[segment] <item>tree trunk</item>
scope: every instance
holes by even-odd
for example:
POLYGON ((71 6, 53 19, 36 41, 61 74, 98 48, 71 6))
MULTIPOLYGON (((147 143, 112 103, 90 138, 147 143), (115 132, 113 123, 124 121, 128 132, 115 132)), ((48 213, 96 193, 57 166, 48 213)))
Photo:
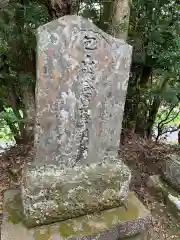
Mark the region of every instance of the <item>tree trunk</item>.
POLYGON ((129 23, 130 13, 130 6, 132 2, 131 0, 115 0, 114 3, 112 11, 112 15, 111 26, 109 30, 110 34, 117 38, 127 40, 129 23))
POLYGON ((111 9, 113 9, 113 0, 112 1, 102 0, 102 7, 101 12, 100 21, 98 25, 98 27, 102 29, 105 33, 106 32, 110 31, 111 21, 111 17, 112 17, 111 13, 111 9))
MULTIPOLYGON (((113 5, 111 1, 111 9, 109 10, 111 14, 112 17, 110 21, 109 22, 109 26, 110 26, 107 32, 113 36, 120 39, 127 40, 129 23, 130 13, 130 5, 132 0, 114 0, 113 5)), ((125 134, 123 127, 122 126, 120 139, 121 143, 123 143, 125 134)), ((108 12, 108 5, 106 5, 104 9, 104 11, 108 12)))
MULTIPOLYGON (((18 78, 19 78, 21 97, 22 97, 23 113, 23 117, 26 121, 26 124, 22 121, 19 122, 23 140, 25 142, 32 140, 34 132, 33 129, 33 125, 28 123, 35 121, 35 103, 34 88, 36 76, 36 55, 34 49, 30 49, 28 52, 22 39, 21 38, 18 40, 12 40, 11 47, 12 45, 12 51, 15 51, 14 54, 17 55, 17 60, 18 58, 16 69, 19 74, 18 78), (27 77, 27 76, 31 77, 28 79, 27 77), (33 79, 29 80, 31 78, 33 79)), ((16 9, 15 18, 16 23, 17 27, 17 32, 19 35, 23 35, 24 23, 25 19, 24 18, 24 12, 26 8, 25 3, 26 5, 26 1, 22 0, 20 2, 20 7, 16 9)), ((31 35, 31 39, 32 38, 36 37, 33 35, 31 35)))
POLYGON ((153 103, 149 112, 149 116, 147 122, 147 137, 150 139, 152 136, 152 130, 154 123, 156 119, 157 114, 161 103, 161 101, 159 97, 156 97, 153 102, 153 103))
POLYGON ((24 109, 23 113, 24 115, 23 117, 25 121, 25 126, 26 132, 24 137, 26 138, 26 141, 32 141, 34 137, 34 128, 36 112, 35 107, 34 90, 34 88, 32 84, 28 84, 23 87, 23 101, 24 109))
POLYGON ((147 112, 148 111, 147 106, 142 107, 142 105, 146 104, 142 101, 141 92, 141 88, 146 87, 146 86, 149 81, 152 72, 152 68, 148 66, 144 65, 145 66, 136 66, 136 64, 133 64, 131 68, 131 77, 129 82, 126 100, 125 107, 123 125, 126 129, 127 128, 131 133, 132 131, 142 136, 143 138, 146 134, 146 126, 145 128, 147 112), (140 105, 141 102, 141 106, 140 105))
POLYGON ((125 105, 124 112, 123 127, 129 130, 130 131, 134 131, 135 129, 136 118, 137 116, 136 114, 138 105, 137 103, 137 99, 135 99, 135 96, 139 95, 139 90, 137 87, 137 83, 140 77, 141 73, 141 68, 133 64, 131 67, 131 75, 129 81, 127 92, 126 100, 125 105))
POLYGON ((9 101, 10 99, 11 106, 18 120, 17 124, 18 124, 19 129, 21 138, 22 140, 25 136, 25 132, 24 123, 20 120, 22 120, 22 118, 20 114, 20 112, 21 106, 19 97, 17 96, 15 87, 12 82, 10 82, 8 83, 9 97, 9 101))
POLYGON ((146 127, 147 137, 150 138, 151 138, 152 134, 152 130, 154 123, 156 119, 157 114, 161 103, 161 99, 160 96, 164 90, 168 81, 169 78, 167 76, 163 81, 159 89, 159 91, 157 95, 154 99, 150 109, 149 111, 149 115, 147 121, 147 129, 146 127))
MULTIPOLYGON (((133 112, 136 117, 136 121, 135 132, 136 133, 143 137, 146 137, 146 131, 147 117, 147 113, 148 109, 147 108, 146 103, 144 103, 144 99, 142 99, 141 94, 141 89, 146 87, 149 81, 150 77, 152 73, 152 67, 144 65, 142 69, 140 78, 138 82, 138 84, 136 88, 136 94, 134 97, 135 104, 134 105, 134 110, 133 112), (141 103, 141 107, 140 105, 141 103)), ((134 119, 133 120, 134 122, 134 119)))
POLYGON ((50 18, 55 19, 62 17, 66 15, 70 15, 72 12, 74 4, 76 4, 76 1, 70 0, 43 0, 45 1, 41 1, 46 7, 48 11, 50 18))

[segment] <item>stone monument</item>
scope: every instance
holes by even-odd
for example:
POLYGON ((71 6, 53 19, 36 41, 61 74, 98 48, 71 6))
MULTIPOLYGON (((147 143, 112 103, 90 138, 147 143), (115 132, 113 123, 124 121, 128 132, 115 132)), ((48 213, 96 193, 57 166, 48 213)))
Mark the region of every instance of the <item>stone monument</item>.
MULTIPOLYGON (((17 200, 19 195, 14 193, 14 200, 5 204, 5 213, 13 219, 13 212, 18 212, 20 220, 17 224, 22 224, 22 231, 28 240, 73 239, 109 239, 116 240, 123 237, 132 236, 145 230, 150 219, 149 213, 139 201, 133 193, 129 193, 129 186, 131 178, 131 172, 118 155, 122 119, 131 61, 132 47, 122 40, 113 38, 102 31, 89 21, 77 16, 66 16, 38 28, 37 35, 37 76, 36 97, 37 117, 35 133, 35 154, 33 162, 28 165, 24 169, 20 200, 17 200), (21 203, 19 207, 15 207, 15 202, 21 203)), ((7 237, 10 228, 5 217, 4 228, 2 232, 2 240, 11 240, 7 237)), ((133 239, 146 239, 144 231, 142 236, 133 239)), ((22 238, 13 238, 17 240, 22 238)))
POLYGON ((162 171, 161 175, 154 175, 149 177, 148 185, 149 187, 156 195, 161 201, 163 197, 163 199, 165 203, 168 207, 170 212, 173 214, 180 220, 180 156, 177 154, 171 154, 167 156, 166 162, 164 168, 162 168, 162 171))

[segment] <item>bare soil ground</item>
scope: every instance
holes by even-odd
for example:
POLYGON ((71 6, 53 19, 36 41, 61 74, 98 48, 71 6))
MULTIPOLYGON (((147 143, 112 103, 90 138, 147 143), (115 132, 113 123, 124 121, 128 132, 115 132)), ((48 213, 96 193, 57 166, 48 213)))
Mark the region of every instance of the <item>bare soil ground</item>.
POLYGON ((126 138, 124 145, 121 146, 121 151, 122 156, 126 163, 132 171, 132 182, 130 186, 131 190, 135 191, 138 197, 151 212, 152 216, 152 223, 149 229, 149 234, 150 240, 161 240, 180 239, 180 222, 170 214, 163 202, 163 201, 159 202, 149 191, 147 187, 147 183, 149 176, 153 175, 160 174, 163 170, 165 163, 168 154, 175 153, 180 155, 180 146, 175 146, 163 144, 156 144, 155 142, 147 141, 140 139, 136 136, 131 135, 126 138))
MULTIPOLYGON (((139 139, 136 135, 131 135, 125 139, 124 145, 121 146, 120 154, 123 158, 126 163, 132 171, 132 182, 130 186, 131 190, 135 191, 138 197, 152 213, 152 221, 151 225, 149 229, 150 240, 169 240, 173 239, 175 240, 180 239, 180 223, 167 211, 166 207, 162 202, 158 202, 155 197, 150 194, 146 185, 148 177, 155 174, 160 174, 166 160, 167 154, 176 152, 176 153, 180 154, 180 148, 174 147, 169 145, 159 144, 154 143, 139 139)), ((0 221, 2 220, 3 200, 3 194, 5 190, 11 187, 19 186, 21 183, 21 174, 25 161, 31 161, 33 153, 32 143, 28 145, 21 145, 13 147, 0 157, 0 221)))

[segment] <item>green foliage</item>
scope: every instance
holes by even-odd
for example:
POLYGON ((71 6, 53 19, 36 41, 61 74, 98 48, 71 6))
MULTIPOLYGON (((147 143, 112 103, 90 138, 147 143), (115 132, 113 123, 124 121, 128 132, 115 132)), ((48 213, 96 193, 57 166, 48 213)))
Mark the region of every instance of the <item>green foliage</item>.
POLYGON ((180 107, 177 102, 180 102, 180 41, 180 26, 179 9, 180 11, 179 3, 175 1, 165 0, 154 1, 152 0, 133 0, 129 30, 129 41, 133 46, 134 50, 133 55, 131 85, 129 86, 127 98, 127 103, 125 118, 128 116, 128 121, 135 121, 135 131, 140 134, 149 136, 156 118, 160 106, 166 107, 170 111, 172 107, 176 104, 180 107), (142 122, 144 125, 143 130, 141 126, 142 122))
POLYGON ((36 77, 36 70, 35 68, 36 64, 35 60, 36 52, 36 28, 47 22, 49 16, 46 8, 37 1, 25 1, 22 3, 22 1, 9 1, 5 8, 0 9, 0 110, 1 126, 1 137, 4 137, 3 130, 9 137, 9 131, 6 125, 10 127, 12 134, 19 135, 20 123, 22 132, 24 128, 20 122, 21 119, 20 110, 24 111, 23 93, 26 85, 35 85, 36 77), (8 111, 4 111, 4 107, 9 109, 8 111))
POLYGON ((12 124, 16 124, 18 120, 13 111, 10 107, 9 109, 5 109, 7 110, 5 111, 0 112, 0 139, 7 140, 14 140, 14 136, 13 133, 9 127, 7 123, 8 122, 10 122, 12 124))
POLYGON ((172 108, 171 112, 170 109, 171 106, 166 105, 165 107, 161 107, 158 112, 155 124, 156 127, 161 121, 164 126, 164 127, 173 126, 178 126, 180 123, 180 112, 178 108, 176 107, 177 108, 172 108))
MULTIPOLYGON (((128 41, 134 48, 133 55, 130 83, 128 90, 125 113, 125 122, 136 122, 135 126, 138 130, 138 124, 143 126, 143 131, 147 132, 151 129, 151 125, 161 121, 159 116, 165 117, 175 104, 179 108, 180 94, 180 19, 179 15, 180 7, 178 1, 164 0, 155 1, 153 0, 133 0, 129 28, 129 36, 128 41), (167 112, 162 114, 162 106, 164 106, 167 112)), ((10 0, 7 5, 0 10, 0 113, 2 125, 8 122, 15 125, 18 132, 23 129, 20 125, 21 119, 25 115, 24 98, 23 93, 26 85, 30 85, 34 87, 36 80, 36 64, 35 60, 36 50, 36 29, 41 25, 47 23, 52 16, 49 10, 48 1, 36 0, 25 1, 14 0, 10 0), (13 113, 5 112, 2 105, 7 109, 12 109, 13 113), (22 116, 18 113, 21 109, 23 113, 22 116), (16 103, 14 104, 14 98, 16 103)), ((99 27, 107 32, 112 18, 113 1, 85 0, 77 2, 76 10, 78 14, 90 19, 99 27)), ((117 27, 118 31, 122 26, 120 23, 117 27)), ((13 129, 11 124, 11 131, 13 129)))
POLYGON ((180 109, 177 103, 176 105, 172 106, 173 105, 168 105, 160 107, 156 117, 156 120, 154 124, 154 129, 157 133, 156 136, 156 140, 160 140, 159 139, 161 136, 170 132, 177 131, 179 128, 180 130, 180 109))
POLYGON ((14 140, 14 138, 13 134, 10 129, 6 122, 3 120, 2 122, 0 119, 0 142, 1 140, 5 141, 14 140))

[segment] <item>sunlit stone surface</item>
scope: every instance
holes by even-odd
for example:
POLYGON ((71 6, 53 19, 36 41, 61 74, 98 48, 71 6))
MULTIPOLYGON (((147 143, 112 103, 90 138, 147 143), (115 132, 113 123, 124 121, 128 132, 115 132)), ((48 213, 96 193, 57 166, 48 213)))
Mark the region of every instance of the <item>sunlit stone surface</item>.
POLYGON ((113 38, 103 32, 89 21, 77 16, 67 16, 42 26, 38 30, 37 75, 36 97, 37 117, 35 140, 35 148, 36 152, 33 164, 24 169, 24 180, 22 190, 23 206, 26 223, 30 226, 53 222, 121 205, 122 200, 127 197, 131 175, 130 171, 117 156, 126 93, 129 75, 132 47, 121 40, 113 38))

